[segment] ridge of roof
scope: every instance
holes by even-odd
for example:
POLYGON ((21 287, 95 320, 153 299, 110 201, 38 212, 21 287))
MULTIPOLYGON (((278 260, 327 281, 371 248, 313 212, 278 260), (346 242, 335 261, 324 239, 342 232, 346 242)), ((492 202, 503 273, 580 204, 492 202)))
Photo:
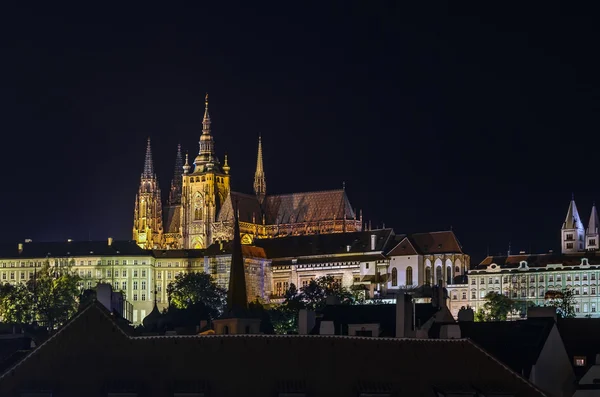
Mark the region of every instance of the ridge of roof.
POLYGON ((537 392, 544 396, 548 396, 542 390, 538 388, 522 376, 497 359, 476 343, 472 339, 466 338, 467 341, 486 356, 512 374, 518 379, 537 392))
POLYGON ((343 189, 331 189, 327 190, 321 190, 311 191, 297 192, 278 194, 269 194, 265 197, 278 197, 287 196, 302 195, 306 194, 323 193, 330 193, 345 192, 345 190, 343 189))
MULTIPOLYGON (((52 335, 41 344, 34 349, 26 355, 20 360, 12 366, 5 370, 4 373, 0 374, 0 380, 6 377, 7 375, 36 354, 42 347, 48 344, 64 331, 64 330, 69 328, 75 321, 87 312, 93 307, 97 307, 98 303, 96 299, 88 304, 85 308, 81 310, 70 319, 52 335)), ((113 323, 116 327, 117 325, 113 320, 109 318, 113 323)), ((122 331, 121 331, 124 335, 129 336, 122 331)))

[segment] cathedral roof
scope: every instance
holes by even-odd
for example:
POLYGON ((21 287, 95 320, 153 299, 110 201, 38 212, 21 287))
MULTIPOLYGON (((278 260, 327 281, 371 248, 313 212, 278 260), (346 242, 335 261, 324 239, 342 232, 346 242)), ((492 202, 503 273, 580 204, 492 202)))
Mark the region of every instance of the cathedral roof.
POLYGON ((164 208, 165 224, 165 233, 179 233, 180 231, 181 205, 175 206, 167 206, 164 208))
POLYGON ((277 258, 310 256, 340 254, 350 257, 355 257, 368 253, 378 253, 383 254, 393 240, 393 229, 379 229, 377 230, 356 232, 292 236, 270 239, 259 239, 255 240, 255 245, 263 248, 269 258, 277 258), (375 249, 371 250, 371 236, 375 235, 375 249))
POLYGON ((349 395, 385 385, 391 394, 433 396, 436 389, 447 394, 474 387, 487 395, 493 391, 526 397, 543 395, 538 389, 521 376, 502 364, 468 339, 431 340, 425 339, 355 337, 347 336, 275 335, 148 336, 134 337, 121 332, 111 316, 101 305, 94 303, 79 313, 45 342, 0 376, 0 395, 18 395, 23 388, 32 385, 47 385, 50 390, 59 390, 65 394, 75 394, 83 388, 102 388, 105 393, 116 391, 108 388, 120 382, 140 394, 149 390, 161 395, 173 395, 173 385, 187 385, 186 393, 202 385, 201 391, 210 391, 210 395, 273 395, 280 383, 297 380, 316 395, 349 395), (377 356, 378 365, 367 366, 343 365, 349 361, 366 362, 377 356), (323 352, 330 360, 315 360, 310 351, 323 352), (210 364, 204 360, 189 360, 188 357, 210 357, 210 364), (398 357, 411 357, 400 361, 398 357))
MULTIPOLYGON (((270 225, 325 221, 334 220, 343 220, 345 213, 348 220, 354 219, 355 214, 344 189, 335 190, 272 195, 267 195, 262 207, 256 196, 235 192, 230 193, 234 200, 238 200, 239 208, 239 221, 252 223, 254 218, 256 223, 262 223, 262 216, 264 212, 266 224, 270 225)), ((218 217, 218 221, 233 221, 231 197, 227 197, 218 217)))
POLYGON ((296 193, 277 195, 268 195, 265 200, 266 223, 271 224, 281 224, 305 222, 315 222, 335 219, 342 220, 345 214, 347 219, 353 219, 355 215, 344 189, 334 190, 310 192, 296 193))

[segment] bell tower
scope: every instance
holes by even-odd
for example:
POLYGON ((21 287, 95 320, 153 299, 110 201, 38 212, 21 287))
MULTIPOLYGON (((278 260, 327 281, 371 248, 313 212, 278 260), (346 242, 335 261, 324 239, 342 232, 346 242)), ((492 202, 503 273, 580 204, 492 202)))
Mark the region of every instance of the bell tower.
POLYGON ((193 163, 193 171, 186 156, 182 181, 181 210, 183 244, 185 249, 203 249, 213 243, 212 228, 219 210, 228 195, 230 187, 229 165, 226 163, 222 166, 217 158, 214 147, 214 142, 211 132, 211 121, 208 109, 208 94, 205 96, 205 110, 202 123, 203 127, 199 145, 199 152, 193 163))
POLYGON ((133 239, 141 248, 148 249, 161 248, 163 244, 163 234, 162 213, 161 194, 157 178, 153 168, 152 156, 150 138, 148 138, 144 166, 144 170, 141 176, 140 184, 135 204, 134 213, 133 239))
POLYGON ((573 253, 584 250, 584 243, 585 232, 575 202, 573 195, 570 203, 566 217, 561 230, 561 235, 562 239, 561 244, 562 245, 561 250, 563 254, 568 253, 573 253))

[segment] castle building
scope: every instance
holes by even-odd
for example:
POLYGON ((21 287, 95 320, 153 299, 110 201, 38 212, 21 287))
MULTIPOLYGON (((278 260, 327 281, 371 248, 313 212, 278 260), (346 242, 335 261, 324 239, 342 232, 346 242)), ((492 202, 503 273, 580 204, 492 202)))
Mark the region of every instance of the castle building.
POLYGON ((257 239, 271 238, 295 235, 353 232, 362 230, 362 214, 353 209, 346 194, 345 187, 337 190, 271 195, 267 194, 263 159, 262 138, 259 136, 257 161, 254 182, 254 195, 230 191, 230 168, 226 155, 222 165, 217 156, 211 128, 207 94, 199 146, 199 152, 191 165, 187 154, 183 166, 180 146, 177 152, 175 171, 169 192, 168 204, 162 208, 159 184, 153 169, 150 139, 147 146, 145 163, 134 212, 133 240, 145 249, 204 249, 216 242, 231 241, 233 236, 233 205, 237 206, 242 244, 251 244, 257 239))
POLYGON ((592 207, 587 229, 585 230, 573 197, 568 208, 567 215, 561 229, 561 253, 528 254, 523 252, 516 255, 498 256, 488 256, 477 266, 468 272, 468 285, 456 285, 452 287, 458 292, 450 294, 450 299, 456 298, 464 302, 464 290, 468 289, 468 304, 475 310, 482 308, 485 303, 485 296, 490 292, 501 293, 520 303, 524 307, 530 304, 545 305, 554 295, 555 291, 560 291, 565 288, 573 291, 575 299, 574 310, 576 317, 600 317, 600 252, 598 252, 598 216, 595 203, 592 207))

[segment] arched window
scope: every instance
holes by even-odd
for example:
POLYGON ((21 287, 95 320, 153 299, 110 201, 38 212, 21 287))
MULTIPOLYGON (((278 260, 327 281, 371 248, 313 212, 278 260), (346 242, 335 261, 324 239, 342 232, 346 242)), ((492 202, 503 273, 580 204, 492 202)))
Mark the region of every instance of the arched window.
POLYGON ((408 266, 406 270, 406 285, 409 286, 413 285, 413 271, 411 266, 408 266))
POLYGON ((202 220, 202 209, 198 207, 195 208, 194 219, 197 220, 202 220))
POLYGON ((397 274, 397 268, 394 267, 392 270, 392 286, 396 286, 398 285, 397 274))
POLYGON ((453 284, 452 283, 452 268, 451 266, 447 266, 446 273, 447 285, 453 284))
POLYGON ((441 266, 437 266, 436 269, 436 281, 435 279, 436 284, 443 280, 442 269, 442 267, 441 266))
POLYGON ((229 334, 229 328, 228 326, 224 326, 223 329, 223 334, 229 334))
POLYGON ((431 267, 429 266, 427 266, 425 272, 425 284, 429 285, 431 284, 431 280, 432 276, 431 267))

